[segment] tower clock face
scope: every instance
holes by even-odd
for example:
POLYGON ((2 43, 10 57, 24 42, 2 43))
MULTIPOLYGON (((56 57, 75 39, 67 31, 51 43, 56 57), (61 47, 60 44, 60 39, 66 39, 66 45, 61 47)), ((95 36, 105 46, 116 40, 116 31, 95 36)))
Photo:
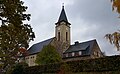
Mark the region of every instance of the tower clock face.
POLYGON ((60 30, 60 28, 57 29, 60 30))
POLYGON ((68 28, 65 29, 68 30, 68 28))

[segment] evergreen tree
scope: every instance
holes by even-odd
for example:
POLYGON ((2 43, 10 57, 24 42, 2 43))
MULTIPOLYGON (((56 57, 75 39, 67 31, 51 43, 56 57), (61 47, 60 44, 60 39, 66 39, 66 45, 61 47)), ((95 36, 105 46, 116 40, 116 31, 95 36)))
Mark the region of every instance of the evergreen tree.
POLYGON ((28 20, 29 22, 30 18, 30 14, 26 14, 27 7, 23 5, 24 3, 23 1, 19 0, 0 0, 0 21, 2 22, 0 26, 0 64, 2 65, 2 69, 5 71, 12 66, 17 62, 18 54, 20 48, 26 48, 26 50, 29 46, 29 42, 35 38, 34 33, 32 30, 31 26, 28 24, 24 24, 23 21, 28 20))
POLYGON ((42 51, 37 54, 36 63, 40 65, 42 64, 46 64, 57 63, 62 61, 62 59, 60 55, 56 50, 55 47, 52 46, 52 45, 48 45, 43 47, 42 51))

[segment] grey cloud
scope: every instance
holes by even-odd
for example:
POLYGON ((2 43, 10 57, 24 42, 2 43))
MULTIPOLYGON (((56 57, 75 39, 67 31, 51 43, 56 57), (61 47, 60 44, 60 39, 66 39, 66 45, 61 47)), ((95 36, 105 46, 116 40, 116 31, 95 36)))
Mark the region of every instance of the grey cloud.
POLYGON ((118 16, 116 13, 112 12, 111 8, 111 4, 109 0, 70 0, 73 2, 71 2, 67 0, 51 0, 53 1, 46 0, 42 0, 32 1, 34 0, 27 1, 25 0, 25 1, 29 8, 28 12, 32 14, 31 19, 32 17, 31 22, 32 26, 36 34, 36 38, 35 41, 30 44, 31 45, 38 42, 49 38, 54 36, 54 32, 55 26, 56 21, 57 21, 60 14, 61 8, 61 2, 65 2, 65 10, 67 14, 69 20, 71 24, 71 29, 72 43, 77 40, 81 41, 79 42, 85 41, 96 38, 103 52, 104 51, 105 51, 107 55, 111 55, 119 53, 115 50, 114 46, 110 45, 107 41, 106 39, 105 41, 104 35, 108 33, 111 33, 118 30, 119 28, 119 23, 120 23, 118 18, 116 17, 118 16))

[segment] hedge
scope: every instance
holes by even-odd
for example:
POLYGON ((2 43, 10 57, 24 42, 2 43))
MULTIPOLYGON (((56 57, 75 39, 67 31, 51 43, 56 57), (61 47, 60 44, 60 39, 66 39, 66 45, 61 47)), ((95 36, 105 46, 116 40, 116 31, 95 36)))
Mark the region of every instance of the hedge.
POLYGON ((54 64, 42 65, 29 67, 25 69, 25 74, 35 74, 48 73, 54 73, 58 72, 58 71, 60 67, 60 63, 58 63, 54 64))
POLYGON ((58 73, 60 71, 61 67, 63 64, 67 64, 68 67, 69 65, 69 71, 74 72, 72 73, 87 72, 100 72, 115 71, 120 71, 120 56, 110 56, 108 57, 100 58, 96 59, 82 60, 72 61, 61 63, 51 64, 36 66, 26 68, 25 71, 26 73, 24 74, 34 74, 49 73, 58 73))

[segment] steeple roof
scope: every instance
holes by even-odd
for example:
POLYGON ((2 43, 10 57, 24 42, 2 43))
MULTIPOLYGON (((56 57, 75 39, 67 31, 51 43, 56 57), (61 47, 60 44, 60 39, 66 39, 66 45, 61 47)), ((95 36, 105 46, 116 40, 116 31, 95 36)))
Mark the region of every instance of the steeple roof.
POLYGON ((65 22, 69 23, 67 19, 66 12, 65 14, 64 6, 62 6, 62 10, 59 18, 57 23, 62 22, 60 21, 65 21, 65 22))

